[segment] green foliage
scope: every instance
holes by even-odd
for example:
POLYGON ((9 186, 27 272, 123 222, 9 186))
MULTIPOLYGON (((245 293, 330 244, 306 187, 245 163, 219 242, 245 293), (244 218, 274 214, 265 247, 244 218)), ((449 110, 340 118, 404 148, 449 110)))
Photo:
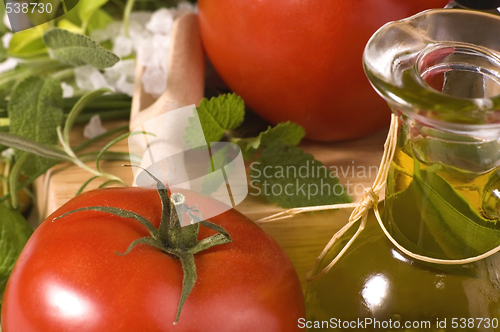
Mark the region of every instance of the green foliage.
POLYGON ((242 99, 235 94, 226 94, 209 100, 205 98, 201 101, 197 109, 199 120, 203 129, 204 137, 201 137, 198 129, 195 125, 199 122, 196 118, 191 118, 185 134, 185 138, 189 146, 194 147, 206 144, 205 142, 216 142, 222 139, 226 131, 239 127, 244 119, 244 103, 242 99))
POLYGON ((47 31, 43 36, 43 41, 49 48, 49 52, 52 58, 56 59, 62 63, 74 66, 80 66, 88 64, 100 69, 110 67, 117 63, 120 59, 116 55, 102 47, 85 35, 77 34, 58 28, 47 31))
MULTIPOLYGON (((62 90, 59 82, 51 78, 43 78, 35 76, 31 76, 19 83, 12 93, 8 106, 8 112, 10 120, 10 132, 41 144, 50 144, 55 145, 58 140, 56 129, 62 122, 63 111, 62 90)), ((45 167, 50 161, 42 157, 30 155, 24 164, 22 169, 25 174, 30 175, 35 173, 40 169, 45 167)), ((15 156, 19 158, 24 152, 18 151, 15 156)))
MULTIPOLYGON (((15 263, 23 248, 33 231, 20 212, 10 209, 5 204, 0 204, 0 275, 0 294, 3 294, 9 276, 13 268, 15 263)), ((0 296, 0 302, 2 297, 0 296)))
POLYGON ((329 205, 333 204, 350 202, 351 200, 345 189, 339 182, 338 178, 334 177, 330 170, 310 154, 305 153, 297 147, 277 142, 261 150, 258 161, 251 165, 250 179, 257 182, 264 194, 271 203, 277 203, 280 207, 289 208, 307 206, 329 205))
MULTIPOLYGON (((350 202, 351 198, 335 176, 310 154, 306 154, 297 146, 305 135, 304 129, 295 123, 285 122, 269 128, 255 137, 241 138, 234 138, 232 131, 241 125, 245 116, 245 109, 243 100, 235 94, 229 94, 210 99, 203 99, 198 107, 194 117, 189 118, 184 137, 189 146, 193 148, 201 146, 224 139, 239 146, 246 161, 255 160, 250 176, 252 181, 259 184, 261 191, 271 203, 275 203, 286 208, 305 206, 325 205, 350 202), (264 175, 264 169, 278 169, 283 168, 307 169, 310 176, 302 177, 298 175, 281 177, 273 175, 269 177, 264 175), (287 194, 284 189, 293 187, 292 194, 287 194), (269 190, 274 186, 281 188, 280 192, 269 190), (312 175, 319 167, 323 170, 320 174, 312 175), (204 137, 199 128, 200 122, 203 130, 204 137)), ((222 168, 230 163, 236 157, 230 146, 212 152, 211 164, 207 166, 207 174, 202 185, 202 193, 209 194, 213 192, 225 181, 220 175, 211 172, 222 168)), ((225 167, 225 172, 230 173, 235 167, 225 167)))

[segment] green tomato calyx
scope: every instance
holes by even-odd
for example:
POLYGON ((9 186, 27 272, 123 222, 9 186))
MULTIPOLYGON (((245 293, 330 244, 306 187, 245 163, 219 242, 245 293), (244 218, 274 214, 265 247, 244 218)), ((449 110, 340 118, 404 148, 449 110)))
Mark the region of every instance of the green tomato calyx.
POLYGON ((83 207, 67 212, 53 220, 61 219, 70 214, 82 211, 95 211, 106 212, 124 218, 130 218, 139 222, 147 228, 151 235, 134 240, 124 253, 115 253, 121 256, 125 256, 140 244, 149 245, 180 260, 184 272, 181 294, 175 318, 174 325, 178 322, 183 305, 195 285, 197 277, 194 255, 212 247, 232 242, 230 235, 220 226, 203 219, 201 213, 195 206, 189 207, 183 194, 179 193, 170 194, 166 186, 147 170, 143 169, 157 182, 157 189, 162 205, 162 215, 158 229, 146 218, 134 212, 114 207, 100 206, 83 207), (198 241, 200 224, 215 231, 213 235, 198 241), (190 223, 182 228, 182 221, 186 214, 190 219, 190 223))

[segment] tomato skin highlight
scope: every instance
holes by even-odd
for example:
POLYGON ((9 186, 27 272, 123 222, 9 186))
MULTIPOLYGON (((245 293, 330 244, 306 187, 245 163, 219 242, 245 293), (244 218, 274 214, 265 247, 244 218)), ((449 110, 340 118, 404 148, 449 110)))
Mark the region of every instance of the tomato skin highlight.
POLYGON ((371 87, 363 71, 362 56, 365 45, 372 34, 385 23, 407 17, 427 9, 444 7, 449 0, 305 0, 301 1, 281 0, 198 0, 200 29, 205 49, 215 69, 230 89, 240 95, 248 106, 265 119, 275 124, 284 121, 293 121, 305 127, 307 138, 320 141, 332 141, 350 139, 367 135, 389 125, 390 111, 386 103, 371 87))
MULTIPOLYGON (((97 205, 118 207, 141 214, 158 227, 161 214, 161 204, 156 190, 136 188, 115 188, 90 191, 74 198, 45 220, 32 235, 15 266, 7 285, 2 308, 2 328, 4 332, 57 331, 291 331, 298 330, 297 320, 305 316, 304 302, 299 280, 289 259, 275 241, 253 222, 235 210, 231 210, 209 220, 226 228, 234 242, 214 247, 195 255, 198 279, 183 308, 177 325, 173 325, 181 290, 183 274, 179 260, 145 245, 138 245, 128 255, 120 256, 116 252, 123 253, 134 240, 149 235, 146 228, 134 220, 121 218, 107 213, 91 211, 78 212, 52 222, 53 218, 80 207, 97 205)), ((198 204, 198 208, 203 212, 220 203, 194 192, 185 192, 188 205, 198 204)), ((199 239, 212 235, 212 231, 201 226, 199 239)))

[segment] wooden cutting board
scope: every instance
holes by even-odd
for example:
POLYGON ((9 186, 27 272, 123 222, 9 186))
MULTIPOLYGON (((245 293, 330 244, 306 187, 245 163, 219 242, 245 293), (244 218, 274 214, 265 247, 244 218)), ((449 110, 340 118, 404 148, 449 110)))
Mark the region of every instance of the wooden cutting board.
MULTIPOLYGON (((300 214, 292 218, 261 224, 264 229, 281 245, 292 261, 299 275, 303 288, 305 284, 305 274, 333 234, 347 222, 351 209, 327 211, 300 214)), ((383 151, 383 146, 387 133, 386 129, 364 138, 345 142, 333 143, 302 142, 301 146, 305 151, 312 154, 326 166, 334 171, 344 185, 351 189, 354 201, 360 201, 362 194, 362 188, 371 186, 375 178, 383 151)), ((84 181, 92 175, 76 166, 66 163, 52 168, 48 173, 38 179, 35 186, 38 199, 39 221, 43 219, 74 196, 84 181)), ((236 208, 254 221, 284 210, 275 205, 267 203, 264 197, 250 195, 241 203, 236 208)), ((131 169, 122 167, 122 162, 106 162, 100 164, 103 170, 121 177, 131 186, 133 177, 131 169)), ((73 146, 84 141, 83 132, 83 127, 75 127, 71 135, 71 141, 73 146)), ((103 123, 108 130, 120 126, 127 125, 126 120, 103 123)), ((110 150, 128 152, 127 139, 115 146, 110 150)), ((86 188, 89 190, 97 188, 104 180, 95 180, 86 188)), ((105 144, 94 144, 86 149, 92 151, 99 150, 105 144)), ((93 162, 87 165, 94 167, 93 162)))

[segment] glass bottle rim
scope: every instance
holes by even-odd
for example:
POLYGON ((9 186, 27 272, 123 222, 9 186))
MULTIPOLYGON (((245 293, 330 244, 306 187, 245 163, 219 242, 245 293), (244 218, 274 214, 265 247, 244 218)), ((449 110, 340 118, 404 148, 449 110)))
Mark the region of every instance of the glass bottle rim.
POLYGON ((457 131, 469 132, 478 130, 489 132, 488 136, 500 136, 500 39, 496 36, 500 35, 500 16, 476 11, 457 9, 432 9, 402 20, 388 23, 381 27, 368 41, 363 56, 363 63, 366 75, 375 89, 391 106, 393 110, 401 111, 422 121, 457 131), (484 96, 463 96, 444 92, 432 86, 426 77, 431 72, 436 77, 451 77, 455 74, 476 76, 484 81, 484 96))

